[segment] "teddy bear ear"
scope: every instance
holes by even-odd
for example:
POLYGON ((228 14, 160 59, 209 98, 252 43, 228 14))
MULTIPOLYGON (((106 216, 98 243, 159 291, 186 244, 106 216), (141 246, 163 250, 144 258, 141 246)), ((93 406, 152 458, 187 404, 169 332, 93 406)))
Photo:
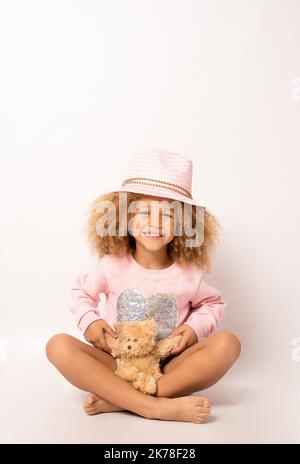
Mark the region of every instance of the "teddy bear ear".
POLYGON ((121 329, 123 325, 123 323, 119 322, 118 322, 114 324, 115 329, 118 334, 121 329))
POLYGON ((156 334, 157 328, 157 324, 155 320, 153 319, 147 319, 146 321, 145 319, 145 324, 148 330, 152 332, 154 334, 156 334))

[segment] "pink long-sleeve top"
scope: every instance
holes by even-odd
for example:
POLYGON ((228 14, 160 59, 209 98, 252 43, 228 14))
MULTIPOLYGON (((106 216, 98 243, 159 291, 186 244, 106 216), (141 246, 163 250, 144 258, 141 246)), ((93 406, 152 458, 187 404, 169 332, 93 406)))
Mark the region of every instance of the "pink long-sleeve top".
POLYGON ((95 268, 91 271, 76 277, 71 290, 70 309, 74 316, 78 328, 84 333, 91 323, 102 318, 114 329, 116 321, 116 301, 120 293, 127 289, 136 289, 146 298, 157 292, 163 292, 176 297, 177 311, 177 317, 176 328, 184 323, 190 326, 195 332, 199 340, 217 331, 224 314, 224 310, 227 304, 217 289, 207 284, 204 279, 204 272, 194 262, 182 267, 176 261, 169 267, 157 270, 145 268, 138 263, 130 252, 122 256, 109 254, 100 257, 95 268), (106 298, 104 314, 100 314, 98 307, 100 293, 104 293, 106 298))

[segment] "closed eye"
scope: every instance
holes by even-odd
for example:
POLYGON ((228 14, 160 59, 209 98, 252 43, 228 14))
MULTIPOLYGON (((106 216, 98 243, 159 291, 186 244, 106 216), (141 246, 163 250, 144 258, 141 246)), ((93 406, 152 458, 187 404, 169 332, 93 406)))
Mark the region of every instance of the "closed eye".
MULTIPOLYGON (((173 215, 170 213, 162 213, 163 216, 173 218, 173 215)), ((143 215, 149 215, 149 212, 147 211, 141 211, 140 214, 143 215)))

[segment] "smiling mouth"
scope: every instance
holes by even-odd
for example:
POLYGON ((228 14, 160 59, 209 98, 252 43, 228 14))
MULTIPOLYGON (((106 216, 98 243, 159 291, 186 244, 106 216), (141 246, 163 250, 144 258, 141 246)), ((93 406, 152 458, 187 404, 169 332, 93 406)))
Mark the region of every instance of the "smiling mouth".
POLYGON ((163 234, 161 233, 152 233, 142 232, 142 234, 141 235, 146 237, 155 238, 162 238, 163 236, 163 234))

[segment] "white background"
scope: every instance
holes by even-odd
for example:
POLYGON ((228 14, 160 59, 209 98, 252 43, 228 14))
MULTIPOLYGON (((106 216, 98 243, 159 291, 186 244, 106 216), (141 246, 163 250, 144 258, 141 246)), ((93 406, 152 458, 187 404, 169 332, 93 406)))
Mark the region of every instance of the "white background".
MULTIPOLYGON (((226 422, 231 407, 220 413, 204 441, 300 441, 299 397, 291 393, 299 391, 300 364, 300 344, 299 279, 300 254, 299 249, 300 217, 299 201, 300 55, 300 1, 258 0, 198 1, 194 0, 34 1, 0 1, 0 117, 1 295, 0 352, 3 395, 19 394, 20 380, 31 382, 21 391, 29 412, 43 391, 43 404, 58 396, 66 409, 60 416, 68 418, 68 395, 75 391, 73 385, 64 392, 65 382, 45 359, 44 344, 56 332, 66 332, 81 338, 68 307, 69 290, 75 275, 89 270, 92 260, 82 231, 88 207, 95 197, 120 186, 131 154, 143 148, 161 148, 185 153, 194 163, 193 196, 207 206, 219 219, 223 228, 208 282, 221 290, 229 304, 222 328, 236 334, 242 342, 242 355, 228 377, 233 392, 236 385, 260 385, 272 401, 263 413, 264 402, 255 408, 243 409, 243 402, 261 400, 261 390, 244 390, 238 401, 235 420, 247 424, 251 409, 253 417, 252 435, 242 434, 240 423, 226 422), (289 398, 290 406, 282 408, 283 398, 289 398), (259 433, 254 430, 264 420, 259 433)), ((26 427, 17 426, 11 417, 11 403, 5 403, 1 414, 8 421, 1 426, 2 441, 58 441, 49 418, 26 427)), ((79 407, 82 397, 73 399, 79 423, 83 416, 79 407)), ((65 441, 80 440, 71 430, 65 441)), ((192 425, 176 423, 182 440, 182 428, 192 425)), ((170 423, 160 424, 161 430, 169 431, 170 423)), ((56 418, 60 413, 53 403, 51 408, 56 418)), ((111 415, 118 424, 121 414, 111 415)), ((92 431, 91 418, 84 418, 92 431)), ((69 430, 67 418, 63 428, 69 430)), ((229 403, 236 400, 234 392, 229 403)))

